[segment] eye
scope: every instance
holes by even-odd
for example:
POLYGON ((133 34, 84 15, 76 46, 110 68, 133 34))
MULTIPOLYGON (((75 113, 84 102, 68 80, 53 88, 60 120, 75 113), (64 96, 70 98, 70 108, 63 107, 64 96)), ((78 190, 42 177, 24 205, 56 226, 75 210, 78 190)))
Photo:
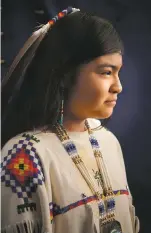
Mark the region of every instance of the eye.
POLYGON ((103 75, 108 75, 108 76, 112 74, 112 72, 110 71, 106 71, 101 73, 103 75))

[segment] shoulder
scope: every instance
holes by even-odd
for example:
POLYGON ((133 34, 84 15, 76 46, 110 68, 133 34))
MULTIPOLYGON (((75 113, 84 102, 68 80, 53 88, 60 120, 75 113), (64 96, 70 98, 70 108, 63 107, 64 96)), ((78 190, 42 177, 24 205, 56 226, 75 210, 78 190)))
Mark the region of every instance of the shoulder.
POLYGON ((20 134, 12 138, 6 143, 2 149, 2 157, 1 155, 2 161, 2 165, 7 163, 3 161, 7 161, 11 159, 16 157, 20 161, 21 156, 25 162, 25 158, 31 160, 31 164, 33 161, 43 168, 44 171, 49 169, 48 168, 52 158, 51 154, 53 153, 52 150, 54 143, 56 146, 57 142, 57 139, 54 134, 50 134, 44 133, 40 131, 30 131, 32 132, 28 132, 20 134), (46 164, 45 160, 46 161, 48 162, 46 164))
POLYGON ((101 120, 96 119, 92 118, 88 118, 88 121, 92 130, 97 133, 97 132, 105 138, 103 139, 107 139, 108 141, 109 143, 109 141, 116 144, 119 144, 119 142, 117 138, 110 130, 105 127, 101 125, 101 120))
POLYGON ((116 136, 108 129, 106 127, 102 126, 101 125, 101 121, 96 119, 90 118, 88 120, 89 123, 91 128, 95 134, 99 137, 101 145, 102 144, 107 149, 109 149, 116 152, 116 154, 118 154, 121 158, 122 160, 123 158, 123 157, 120 143, 116 136))
POLYGON ((9 154, 13 153, 17 153, 22 150, 24 149, 26 152, 30 153, 31 150, 32 151, 34 152, 30 154, 33 154, 33 156, 35 151, 36 153, 36 147, 35 149, 37 142, 38 144, 40 140, 36 137, 35 138, 33 134, 24 133, 19 135, 18 135, 12 138, 6 143, 2 149, 2 156, 4 156, 8 153, 9 154))
POLYGON ((109 159, 111 159, 111 155, 112 153, 112 158, 117 158, 124 172, 124 176, 126 177, 125 169, 125 165, 124 160, 122 149, 119 141, 115 135, 110 130, 103 126, 102 127, 98 127, 100 125, 101 126, 101 122, 98 120, 94 119, 90 119, 92 127, 95 128, 97 127, 99 128, 95 130, 94 129, 94 134, 96 135, 100 142, 101 147, 103 150, 105 154, 106 152, 109 156, 109 159))
POLYGON ((16 176, 16 174, 20 182, 22 182, 23 173, 26 176, 32 176, 38 179, 33 180, 38 183, 38 182, 42 182, 44 181, 43 170, 43 164, 40 157, 38 152, 36 146, 39 142, 38 138, 35 137, 35 138, 28 134, 23 134, 15 137, 11 139, 6 143, 2 149, 1 163, 2 171, 2 180, 6 180, 6 176, 8 172, 16 176))
POLYGON ((32 155, 34 155, 34 151, 36 153, 44 154, 44 149, 48 142, 54 140, 54 135, 49 134, 49 135, 40 131, 31 132, 33 131, 29 132, 26 132, 18 135, 12 138, 6 143, 2 149, 2 154, 5 154, 7 151, 12 150, 17 152, 21 149, 23 149, 27 151, 29 153, 31 152, 32 155))
POLYGON ((113 145, 113 144, 117 146, 118 147, 120 147, 120 143, 118 139, 115 134, 108 129, 109 128, 103 127, 102 126, 101 132, 102 130, 102 135, 105 137, 108 142, 109 143, 113 145))
POLYGON ((40 223, 40 211, 39 190, 42 190, 43 194, 45 191, 45 181, 46 177, 43 168, 43 164, 39 155, 37 151, 36 146, 39 142, 38 138, 31 137, 31 135, 24 134, 16 136, 8 141, 4 146, 2 150, 1 165, 1 185, 3 205, 2 218, 2 227, 6 229, 7 233, 7 228, 12 229, 16 223, 16 221, 21 225, 23 221, 32 221, 33 225, 37 223, 33 223, 38 220, 40 223), (9 215, 8 213, 8 208, 3 207, 7 201, 9 208, 9 215), (16 208, 16 212, 17 211, 14 215, 10 215, 16 208), (8 215, 8 218, 5 217, 8 215))

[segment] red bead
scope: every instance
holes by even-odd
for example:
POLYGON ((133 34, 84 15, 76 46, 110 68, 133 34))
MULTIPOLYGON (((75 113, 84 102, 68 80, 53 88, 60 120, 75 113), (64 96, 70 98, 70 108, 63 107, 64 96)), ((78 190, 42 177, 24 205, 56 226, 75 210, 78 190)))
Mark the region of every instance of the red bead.
POLYGON ((53 19, 52 21, 51 19, 48 23, 51 25, 55 24, 54 23, 53 19))
POLYGON ((63 17, 65 14, 62 12, 61 11, 58 15, 59 18, 63 17))

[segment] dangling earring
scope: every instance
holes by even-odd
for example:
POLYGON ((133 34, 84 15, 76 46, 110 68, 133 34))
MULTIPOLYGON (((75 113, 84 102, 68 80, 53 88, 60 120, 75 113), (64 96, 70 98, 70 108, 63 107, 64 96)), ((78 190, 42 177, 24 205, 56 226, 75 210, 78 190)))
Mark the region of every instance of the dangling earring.
POLYGON ((64 95, 63 91, 64 91, 62 88, 62 98, 61 103, 60 116, 59 124, 63 126, 63 115, 64 111, 63 113, 64 107, 64 95))
POLYGON ((61 110, 60 114, 61 112, 60 121, 60 125, 64 126, 63 125, 63 112, 64 104, 64 100, 61 100, 61 110))

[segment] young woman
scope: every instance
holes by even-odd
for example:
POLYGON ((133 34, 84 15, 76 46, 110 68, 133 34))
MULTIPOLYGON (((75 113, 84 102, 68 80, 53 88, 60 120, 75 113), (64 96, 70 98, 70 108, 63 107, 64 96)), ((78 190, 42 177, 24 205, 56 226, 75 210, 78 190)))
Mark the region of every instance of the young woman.
POLYGON ((111 116, 122 88, 119 78, 119 72, 122 65, 122 54, 123 50, 121 40, 112 25, 106 20, 73 8, 69 8, 60 13, 40 29, 34 32, 16 58, 2 84, 2 143, 3 147, 2 158, 2 232, 9 233, 103 233, 139 233, 139 221, 135 214, 131 195, 128 188, 123 158, 120 145, 115 136, 102 125, 98 119, 105 119, 111 116))

